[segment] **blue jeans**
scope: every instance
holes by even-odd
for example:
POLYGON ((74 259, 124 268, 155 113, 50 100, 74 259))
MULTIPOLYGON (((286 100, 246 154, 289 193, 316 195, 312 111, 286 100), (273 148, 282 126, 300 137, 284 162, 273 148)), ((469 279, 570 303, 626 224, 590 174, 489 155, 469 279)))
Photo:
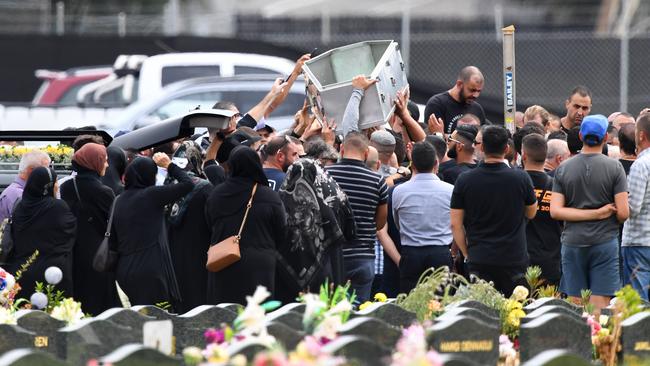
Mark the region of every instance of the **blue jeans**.
POLYGON ((344 265, 346 273, 346 278, 351 282, 351 286, 357 296, 355 302, 361 304, 370 299, 372 285, 375 275, 375 262, 373 258, 344 258, 344 265))
POLYGON ((650 247, 633 246, 629 247, 623 247, 621 252, 623 257, 624 284, 631 284, 634 289, 640 294, 641 298, 648 302, 649 297, 648 292, 650 285, 650 247))

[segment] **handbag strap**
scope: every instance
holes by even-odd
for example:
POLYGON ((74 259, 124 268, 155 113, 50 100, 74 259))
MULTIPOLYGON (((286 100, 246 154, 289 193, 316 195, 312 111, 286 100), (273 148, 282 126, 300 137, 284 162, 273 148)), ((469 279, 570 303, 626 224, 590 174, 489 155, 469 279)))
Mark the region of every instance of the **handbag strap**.
POLYGON ((82 204, 82 200, 80 196, 80 194, 77 185, 76 180, 76 176, 73 176, 72 178, 73 184, 75 191, 77 197, 80 204, 80 205, 82 204))
POLYGON ((247 220, 247 218, 249 211, 252 206, 252 204, 253 198, 256 192, 257 187, 257 183, 255 183, 249 200, 246 209, 244 217, 240 226, 239 232, 238 233, 236 237, 238 241, 239 240, 241 239, 241 235, 245 224, 247 220))
POLYGON ((111 234, 112 223, 113 221, 114 211, 116 204, 117 201, 119 197, 118 195, 113 201, 110 213, 106 231, 104 236, 106 237, 104 238, 109 238, 111 234))

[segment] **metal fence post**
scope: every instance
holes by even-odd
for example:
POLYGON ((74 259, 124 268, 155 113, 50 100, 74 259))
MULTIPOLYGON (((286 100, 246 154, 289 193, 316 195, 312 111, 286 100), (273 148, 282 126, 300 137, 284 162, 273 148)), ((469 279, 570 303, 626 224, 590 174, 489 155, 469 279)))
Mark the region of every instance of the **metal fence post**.
POLYGON ((404 0, 403 3, 402 19, 401 28, 401 53, 405 66, 405 71, 408 76, 409 65, 410 51, 411 26, 410 7, 411 7, 410 0, 404 0))
POLYGON ((326 4, 322 9, 321 16, 321 44, 328 45, 331 41, 331 19, 329 11, 326 4))
POLYGON ((126 22, 127 18, 125 12, 120 12, 118 15, 118 36, 121 37, 125 37, 126 33, 126 22))
POLYGON ((64 34, 65 22, 65 4, 61 1, 60 1, 56 3, 56 34, 60 36, 64 34))
POLYGON ((628 104, 628 88, 629 66, 629 27, 630 23, 629 6, 631 5, 629 0, 623 0, 622 5, 622 27, 620 35, 620 73, 619 77, 620 101, 619 111, 623 112, 627 112, 628 104))

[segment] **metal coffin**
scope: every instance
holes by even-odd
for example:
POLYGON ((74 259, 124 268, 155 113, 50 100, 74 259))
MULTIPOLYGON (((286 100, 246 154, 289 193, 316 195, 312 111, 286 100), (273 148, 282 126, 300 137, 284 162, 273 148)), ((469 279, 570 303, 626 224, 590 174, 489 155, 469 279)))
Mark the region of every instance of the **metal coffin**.
POLYGON ((389 40, 377 40, 357 43, 330 50, 306 62, 303 68, 306 77, 307 93, 311 106, 318 119, 322 121, 323 116, 335 120, 340 130, 344 112, 350 98, 353 89, 351 81, 354 76, 362 74, 370 78, 377 79, 378 82, 366 90, 360 105, 360 114, 359 127, 364 129, 384 124, 391 116, 394 110, 394 102, 397 92, 407 87, 407 80, 404 65, 397 42, 389 40))

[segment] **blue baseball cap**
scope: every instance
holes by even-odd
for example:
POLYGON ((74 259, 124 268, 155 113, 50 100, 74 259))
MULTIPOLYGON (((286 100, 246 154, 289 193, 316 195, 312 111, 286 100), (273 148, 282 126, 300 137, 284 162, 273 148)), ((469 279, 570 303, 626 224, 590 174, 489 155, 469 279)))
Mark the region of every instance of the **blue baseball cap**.
POLYGON ((580 133, 584 142, 591 146, 599 144, 604 138, 607 132, 608 126, 608 122, 607 118, 603 115, 597 114, 599 115, 590 115, 585 117, 582 121, 580 129, 580 133))

